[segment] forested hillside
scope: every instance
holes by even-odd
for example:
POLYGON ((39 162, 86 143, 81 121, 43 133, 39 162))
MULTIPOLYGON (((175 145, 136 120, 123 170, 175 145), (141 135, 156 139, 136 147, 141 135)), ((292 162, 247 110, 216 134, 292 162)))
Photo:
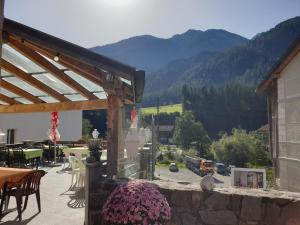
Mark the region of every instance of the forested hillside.
POLYGON ((183 106, 185 110, 191 110, 195 116, 196 120, 201 121, 209 136, 213 138, 217 136, 220 131, 230 132, 233 128, 241 128, 247 130, 255 130, 267 123, 266 99, 254 91, 253 87, 234 83, 232 84, 228 84, 216 87, 212 86, 211 87, 193 88, 186 86, 184 86, 182 90, 183 102, 183 106))
POLYGON ((127 39, 114 44, 94 48, 93 50, 140 68, 146 69, 146 86, 142 106, 156 106, 159 99, 160 106, 182 102, 185 110, 192 110, 197 120, 201 121, 211 137, 216 137, 219 131, 225 131, 230 132, 232 128, 239 127, 248 130, 254 130, 267 123, 266 104, 265 97, 259 95, 255 91, 257 85, 288 48, 300 35, 300 17, 295 17, 279 24, 268 31, 258 34, 250 40, 245 39, 237 35, 221 30, 214 30, 202 31, 190 30, 185 33, 176 35, 169 39, 163 39, 150 36, 141 36, 127 39))
POLYGON ((221 84, 233 82, 238 82, 242 84, 253 85, 253 89, 261 81, 268 71, 279 59, 293 42, 300 34, 300 17, 297 17, 283 22, 266 32, 257 35, 246 43, 217 54, 213 57, 213 53, 207 58, 203 57, 195 61, 194 57, 170 63, 160 71, 155 72, 148 76, 145 97, 143 102, 145 106, 153 104, 153 96, 160 97, 161 101, 169 103, 180 101, 180 89, 184 84, 188 84, 199 87, 203 86, 221 84), (177 73, 172 69, 176 65, 176 70, 181 71, 177 73), (190 65, 186 69, 179 65, 190 65))

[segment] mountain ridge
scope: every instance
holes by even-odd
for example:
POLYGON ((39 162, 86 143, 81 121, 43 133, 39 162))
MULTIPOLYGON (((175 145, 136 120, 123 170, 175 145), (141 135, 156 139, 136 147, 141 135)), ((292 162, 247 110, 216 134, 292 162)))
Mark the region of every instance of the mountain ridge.
POLYGON ((263 78, 267 72, 278 60, 294 40, 300 36, 300 17, 298 16, 284 21, 264 32, 259 33, 249 40, 240 36, 221 29, 209 29, 205 31, 190 29, 183 33, 174 35, 169 38, 159 38, 149 35, 145 35, 129 38, 113 44, 93 48, 92 50, 123 62, 146 70, 146 84, 143 104, 148 105, 156 104, 158 96, 162 103, 170 104, 180 101, 181 89, 182 85, 186 84, 199 87, 209 85, 220 85, 235 82, 255 87, 263 78))
POLYGON ((169 38, 160 38, 149 35, 141 35, 125 39, 115 43, 102 46, 98 46, 91 48, 91 50, 115 59, 127 64, 132 65, 140 69, 146 70, 146 74, 157 70, 168 63, 168 62, 182 58, 187 58, 203 51, 222 51, 247 41, 248 39, 221 29, 211 29, 204 31, 191 29, 181 34, 176 34, 169 38))

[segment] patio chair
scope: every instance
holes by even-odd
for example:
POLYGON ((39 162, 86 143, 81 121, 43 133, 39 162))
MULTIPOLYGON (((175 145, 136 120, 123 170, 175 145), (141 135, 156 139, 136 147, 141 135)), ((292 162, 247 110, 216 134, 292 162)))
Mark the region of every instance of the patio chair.
POLYGON ((2 209, 5 202, 6 206, 10 205, 9 204, 10 197, 12 196, 16 198, 18 217, 19 221, 23 220, 22 219, 22 212, 26 209, 28 201, 29 195, 31 195, 35 194, 36 196, 37 203, 39 212, 41 212, 40 191, 40 183, 41 177, 45 176, 45 171, 41 170, 38 170, 31 173, 25 177, 19 182, 17 184, 15 183, 6 183, 1 197, 0 214, 1 217, 2 209), (25 200, 23 210, 22 207, 22 201, 23 197, 25 197, 25 200))
POLYGON ((72 175, 71 179, 71 183, 70 188, 73 187, 74 179, 75 176, 75 186, 74 184, 75 188, 77 184, 79 179, 80 170, 78 166, 78 158, 77 160, 76 156, 71 156, 70 154, 69 159, 69 163, 71 167, 71 175, 72 175))
POLYGON ((83 162, 81 161, 83 160, 79 160, 77 161, 79 169, 79 173, 78 186, 80 187, 84 187, 85 173, 85 166, 83 162))

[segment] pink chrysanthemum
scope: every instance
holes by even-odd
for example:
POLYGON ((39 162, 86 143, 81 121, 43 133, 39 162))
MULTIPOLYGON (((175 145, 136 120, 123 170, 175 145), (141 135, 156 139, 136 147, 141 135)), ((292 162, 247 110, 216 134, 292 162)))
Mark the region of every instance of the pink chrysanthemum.
POLYGON ((170 207, 167 201, 163 195, 151 184, 145 182, 137 181, 131 181, 117 187, 110 195, 107 200, 102 209, 102 215, 104 219, 107 223, 114 224, 151 225, 162 225, 166 223, 170 218, 170 207))

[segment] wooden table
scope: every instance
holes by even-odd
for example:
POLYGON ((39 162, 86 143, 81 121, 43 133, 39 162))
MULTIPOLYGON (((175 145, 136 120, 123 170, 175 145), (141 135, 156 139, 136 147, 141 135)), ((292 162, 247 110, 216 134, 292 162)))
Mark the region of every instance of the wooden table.
POLYGON ((23 178, 34 171, 34 170, 29 169, 25 169, 13 168, 0 167, 0 189, 2 189, 4 184, 7 182, 11 182, 16 183, 20 182, 22 179, 23 178))

